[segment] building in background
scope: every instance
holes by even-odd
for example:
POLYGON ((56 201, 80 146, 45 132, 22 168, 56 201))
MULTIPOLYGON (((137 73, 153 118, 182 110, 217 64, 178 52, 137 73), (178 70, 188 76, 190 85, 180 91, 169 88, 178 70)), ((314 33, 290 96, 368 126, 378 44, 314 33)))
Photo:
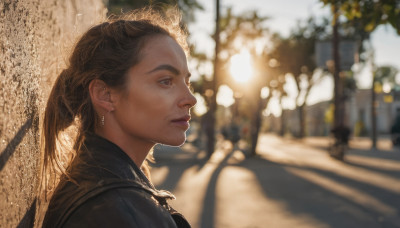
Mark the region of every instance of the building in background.
MULTIPOLYGON (((351 128, 352 136, 368 137, 370 135, 372 127, 371 120, 371 89, 361 89, 356 91, 351 98, 347 100, 346 105, 345 121, 349 126, 351 128)), ((377 93, 376 98, 377 124, 377 130, 379 135, 384 136, 390 135, 391 130, 397 115, 400 115, 400 91, 389 94, 383 93, 377 93)), ((332 122, 333 110, 332 102, 328 101, 324 101, 306 107, 306 136, 329 136, 332 122)), ((270 115, 265 120, 267 126, 265 129, 272 132, 281 133, 282 125, 284 126, 284 133, 296 137, 299 132, 299 127, 298 110, 283 110, 284 122, 282 123, 281 116, 277 117, 270 115)))

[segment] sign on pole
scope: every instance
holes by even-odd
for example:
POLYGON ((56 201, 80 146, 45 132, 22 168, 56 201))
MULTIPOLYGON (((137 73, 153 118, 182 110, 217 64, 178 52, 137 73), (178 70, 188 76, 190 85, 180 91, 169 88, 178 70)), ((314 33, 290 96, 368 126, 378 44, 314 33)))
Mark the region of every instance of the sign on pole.
MULTIPOLYGON (((350 71, 352 66, 355 62, 355 58, 357 51, 357 46, 355 41, 345 40, 341 40, 340 43, 340 51, 339 49, 340 57, 340 64, 341 70, 346 71, 350 71)), ((332 58, 332 41, 326 40, 328 41, 318 41, 316 44, 316 62, 317 66, 324 69, 328 69, 328 63, 333 61, 332 58)))

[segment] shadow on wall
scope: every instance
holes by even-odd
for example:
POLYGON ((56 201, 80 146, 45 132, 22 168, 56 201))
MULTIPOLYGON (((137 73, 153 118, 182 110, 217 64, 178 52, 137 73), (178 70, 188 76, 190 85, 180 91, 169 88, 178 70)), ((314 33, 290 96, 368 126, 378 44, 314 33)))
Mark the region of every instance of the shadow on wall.
POLYGON ((21 228, 32 227, 34 226, 35 217, 36 207, 36 203, 37 199, 35 197, 35 199, 32 203, 30 207, 23 217, 20 222, 17 226, 17 228, 21 228))
POLYGON ((15 151, 18 145, 20 144, 24 137, 27 131, 32 125, 33 120, 30 118, 23 124, 14 137, 8 144, 5 149, 1 152, 0 157, 0 172, 2 171, 5 165, 11 156, 15 151))
MULTIPOLYGON (((1 152, 0 157, 0 172, 1 172, 7 163, 7 162, 14 153, 16 150, 19 144, 21 143, 27 132, 32 126, 33 120, 33 118, 30 118, 24 123, 13 138, 7 145, 5 149, 1 152)), ((30 208, 28 209, 23 217, 17 227, 19 228, 26 227, 33 227, 35 219, 36 203, 36 198, 31 204, 30 208)))

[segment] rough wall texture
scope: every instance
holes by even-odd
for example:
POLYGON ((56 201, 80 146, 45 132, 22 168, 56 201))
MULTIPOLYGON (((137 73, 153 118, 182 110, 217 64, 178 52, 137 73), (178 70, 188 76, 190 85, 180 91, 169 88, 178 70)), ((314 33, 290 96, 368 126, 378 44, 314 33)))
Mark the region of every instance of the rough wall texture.
POLYGON ((0 227, 30 227, 34 224, 35 204, 35 192, 38 182, 39 148, 39 135, 40 117, 43 112, 45 102, 55 76, 62 68, 68 55, 65 51, 72 46, 76 38, 91 25, 104 19, 106 11, 101 0, 0 0, 0 138, 0 227))

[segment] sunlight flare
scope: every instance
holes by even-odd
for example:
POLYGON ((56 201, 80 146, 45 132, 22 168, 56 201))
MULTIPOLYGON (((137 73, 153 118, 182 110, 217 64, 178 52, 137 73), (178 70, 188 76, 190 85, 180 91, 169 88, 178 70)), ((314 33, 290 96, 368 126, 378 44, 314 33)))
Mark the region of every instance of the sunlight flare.
POLYGON ((242 50, 239 54, 233 55, 230 60, 230 67, 229 69, 232 76, 235 81, 240 82, 245 82, 249 81, 253 74, 253 64, 251 55, 249 51, 247 50, 242 50))
POLYGON ((229 107, 230 106, 235 102, 234 98, 234 94, 232 90, 229 86, 225 85, 221 85, 218 90, 217 97, 217 104, 222 105, 225 107, 229 107))

